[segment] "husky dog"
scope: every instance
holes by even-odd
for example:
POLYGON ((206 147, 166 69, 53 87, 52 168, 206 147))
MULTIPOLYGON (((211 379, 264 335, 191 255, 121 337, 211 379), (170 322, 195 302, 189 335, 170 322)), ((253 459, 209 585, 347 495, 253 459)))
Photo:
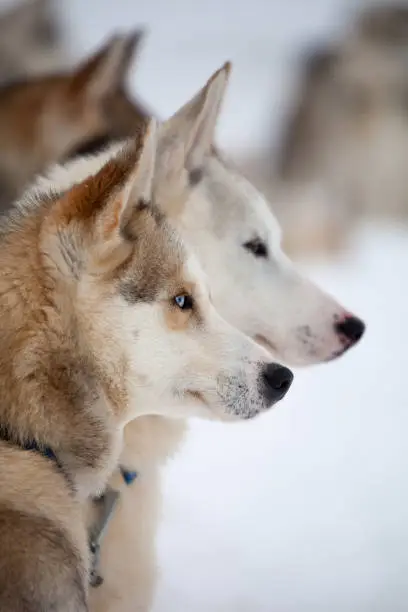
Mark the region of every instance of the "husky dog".
MULTIPOLYGON (((231 68, 227 64, 214 74, 201 91, 171 118, 160 124, 154 186, 155 201, 198 256, 210 281, 211 299, 227 320, 268 348, 273 355, 292 365, 309 365, 335 359, 358 342, 364 331, 364 323, 300 274, 282 251, 280 229, 265 198, 222 157, 214 145, 214 132, 231 68)), ((105 583, 91 591, 91 608, 94 612, 149 610, 152 603, 156 575, 154 542, 158 518, 160 494, 160 469, 166 460, 176 452, 185 431, 185 422, 156 416, 136 418, 124 431, 125 445, 119 462, 130 474, 139 475, 129 487, 117 471, 110 481, 110 486, 122 492, 122 497, 104 538, 101 553, 101 572, 105 583)), ((56 168, 50 174, 56 178, 65 170, 56 168)), ((83 162, 79 159, 71 162, 74 166, 83 162)))
POLYGON ((5 83, 15 79, 30 77, 54 70, 66 65, 69 55, 64 32, 57 16, 57 8, 55 0, 26 0, 15 7, 0 14, 0 83, 5 83))
POLYGON ((6 85, 0 88, 0 136, 2 143, 0 155, 0 208, 6 209, 15 198, 19 196, 35 175, 44 170, 48 165, 64 159, 74 149, 80 149, 83 142, 100 142, 108 133, 116 138, 123 138, 136 131, 140 122, 148 116, 140 104, 135 106, 124 91, 124 83, 132 59, 141 39, 141 31, 135 31, 127 36, 114 36, 97 52, 78 66, 68 72, 39 77, 6 85))
POLYGON ((360 215, 406 218, 408 212, 406 162, 408 151, 408 60, 408 7, 401 5, 372 7, 359 14, 354 24, 338 44, 319 49, 308 55, 302 67, 302 81, 278 151, 275 180, 279 187, 277 199, 281 201, 279 216, 295 251, 297 245, 302 250, 322 247, 326 249, 341 247, 360 215))
POLYGON ((315 50, 308 55, 302 66, 302 77, 297 98, 290 112, 277 153, 271 196, 277 216, 283 228, 283 246, 292 255, 320 252, 335 252, 342 249, 356 216, 349 201, 348 184, 344 167, 348 160, 345 151, 349 153, 350 143, 345 118, 335 81, 339 59, 337 49, 323 48, 315 50))
POLYGON ((400 46, 406 47, 408 40, 408 8, 405 2, 398 2, 388 1, 386 2, 375 2, 372 6, 365 9, 358 15, 354 29, 361 40, 368 40, 392 48, 400 46))
MULTIPOLYGON (((164 414, 169 417, 195 415, 227 420, 252 418, 284 397, 294 377, 288 368, 272 362, 266 351, 222 319, 210 301, 205 274, 152 201, 157 137, 154 119, 146 130, 139 127, 139 138, 60 172, 58 180, 40 180, 36 189, 28 193, 4 223, 1 238, 0 307, 2 314, 1 360, 0 449, 2 469, 0 476, 0 604, 1 610, 88 610, 87 606, 87 554, 83 528, 77 526, 78 502, 101 492, 118 461, 124 425, 142 414, 164 414)), ((164 195, 160 177, 154 180, 154 189, 164 195)))

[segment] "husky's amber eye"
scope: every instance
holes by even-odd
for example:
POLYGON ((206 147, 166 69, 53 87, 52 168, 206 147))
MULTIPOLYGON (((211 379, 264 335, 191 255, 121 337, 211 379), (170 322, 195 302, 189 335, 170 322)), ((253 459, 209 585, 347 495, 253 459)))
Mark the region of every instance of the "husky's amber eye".
POLYGON ((178 308, 182 310, 191 310, 193 307, 193 300, 191 296, 187 294, 180 294, 174 297, 174 301, 178 308))
POLYGON ((244 248, 251 252, 251 253, 257 257, 268 258, 268 249, 266 244, 259 238, 255 238, 243 244, 244 248))

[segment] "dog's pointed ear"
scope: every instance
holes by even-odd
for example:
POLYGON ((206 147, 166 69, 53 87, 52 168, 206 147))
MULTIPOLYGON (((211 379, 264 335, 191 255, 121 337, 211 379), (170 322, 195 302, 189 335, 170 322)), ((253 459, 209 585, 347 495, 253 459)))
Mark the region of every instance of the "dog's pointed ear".
POLYGON ((72 95, 80 95, 91 101, 98 102, 119 89, 123 84, 135 53, 143 36, 142 31, 138 30, 129 35, 118 35, 114 36, 98 51, 78 67, 74 72, 70 80, 69 87, 72 95))
POLYGON ((225 93, 231 68, 231 63, 227 62, 219 70, 215 72, 202 89, 174 115, 161 125, 159 150, 161 157, 160 161, 167 167, 167 174, 178 173, 184 168, 189 172, 200 169, 206 156, 210 153, 214 138, 215 129, 221 106, 225 93))
POLYGON ((85 243, 90 245, 88 250, 92 253, 93 259, 101 266, 103 261, 107 265, 125 256, 131 243, 130 237, 136 233, 138 215, 148 209, 151 202, 157 143, 157 121, 151 118, 141 129, 139 133, 105 163, 98 172, 70 188, 55 205, 50 219, 58 228, 71 234, 71 227, 77 228, 85 243))
POLYGON ((139 55, 148 31, 144 27, 139 27, 131 32, 125 37, 126 39, 122 61, 118 69, 118 83, 123 84, 129 73, 131 68, 135 63, 136 59, 139 55))
POLYGON ((96 188, 104 193, 106 184, 108 191, 103 198, 103 205, 95 225, 94 238, 108 248, 132 233, 132 222, 137 212, 146 208, 151 203, 157 144, 157 122, 154 118, 145 123, 143 131, 125 145, 123 149, 109 162, 104 166, 95 178, 96 188))

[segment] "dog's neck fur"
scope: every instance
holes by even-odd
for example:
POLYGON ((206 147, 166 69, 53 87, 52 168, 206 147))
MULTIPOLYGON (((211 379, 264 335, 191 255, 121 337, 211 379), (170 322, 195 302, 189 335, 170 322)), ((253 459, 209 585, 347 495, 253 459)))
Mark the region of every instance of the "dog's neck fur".
MULTIPOLYGON (((0 383, 2 387, 2 396, 0 404, 0 422, 17 441, 35 440, 39 444, 52 448, 80 495, 96 494, 102 489, 114 465, 107 460, 120 452, 121 431, 115 418, 115 401, 111 392, 114 387, 118 398, 118 382, 101 370, 95 358, 82 342, 80 325, 74 316, 67 317, 68 310, 62 302, 71 299, 67 291, 56 291, 59 279, 41 246, 41 232, 47 212, 54 203, 52 196, 38 192, 34 195, 30 192, 18 205, 16 210, 4 223, 1 236, 0 308, 2 312, 2 333, 0 341, 0 383)), ((71 174, 71 184, 75 181, 75 174, 71 174)), ((58 192, 60 185, 54 185, 58 192)))

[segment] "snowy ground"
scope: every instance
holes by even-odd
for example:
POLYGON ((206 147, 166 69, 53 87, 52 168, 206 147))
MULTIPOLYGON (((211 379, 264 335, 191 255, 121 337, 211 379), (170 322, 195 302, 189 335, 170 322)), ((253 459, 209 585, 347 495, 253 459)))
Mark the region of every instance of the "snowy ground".
MULTIPOLYGON (((188 443, 166 473, 164 518, 159 540, 162 575, 155 612, 406 612, 408 608, 408 499, 407 474, 408 388, 405 383, 408 340, 408 285, 408 233, 394 228, 368 228, 357 234, 354 248, 340 261, 306 266, 312 276, 366 320, 368 328, 363 344, 336 363, 299 372, 288 398, 272 413, 244 425, 226 426, 193 422, 188 443)), ((151 30, 132 83, 156 112, 167 116, 189 97, 221 63, 230 58, 236 63, 220 132, 220 143, 231 150, 261 147, 278 126, 293 79, 289 61, 304 43, 332 35, 342 18, 346 0, 207 0, 203 3, 192 0, 150 0, 141 4, 131 0, 66 0, 65 5, 77 42, 75 55, 91 49, 114 27, 127 28, 144 22, 151 30)))
POLYGON ((357 236, 358 247, 336 265, 310 265, 310 274, 364 317, 368 326, 365 342, 338 362, 298 372, 295 383, 286 400, 275 411, 251 423, 234 426, 194 423, 186 448, 167 472, 164 521, 160 542, 163 579, 155 612, 321 612, 406 612, 408 608, 408 511, 407 472, 408 390, 405 382, 408 298, 406 271, 408 260, 408 233, 392 229, 379 231, 371 227, 357 236))

